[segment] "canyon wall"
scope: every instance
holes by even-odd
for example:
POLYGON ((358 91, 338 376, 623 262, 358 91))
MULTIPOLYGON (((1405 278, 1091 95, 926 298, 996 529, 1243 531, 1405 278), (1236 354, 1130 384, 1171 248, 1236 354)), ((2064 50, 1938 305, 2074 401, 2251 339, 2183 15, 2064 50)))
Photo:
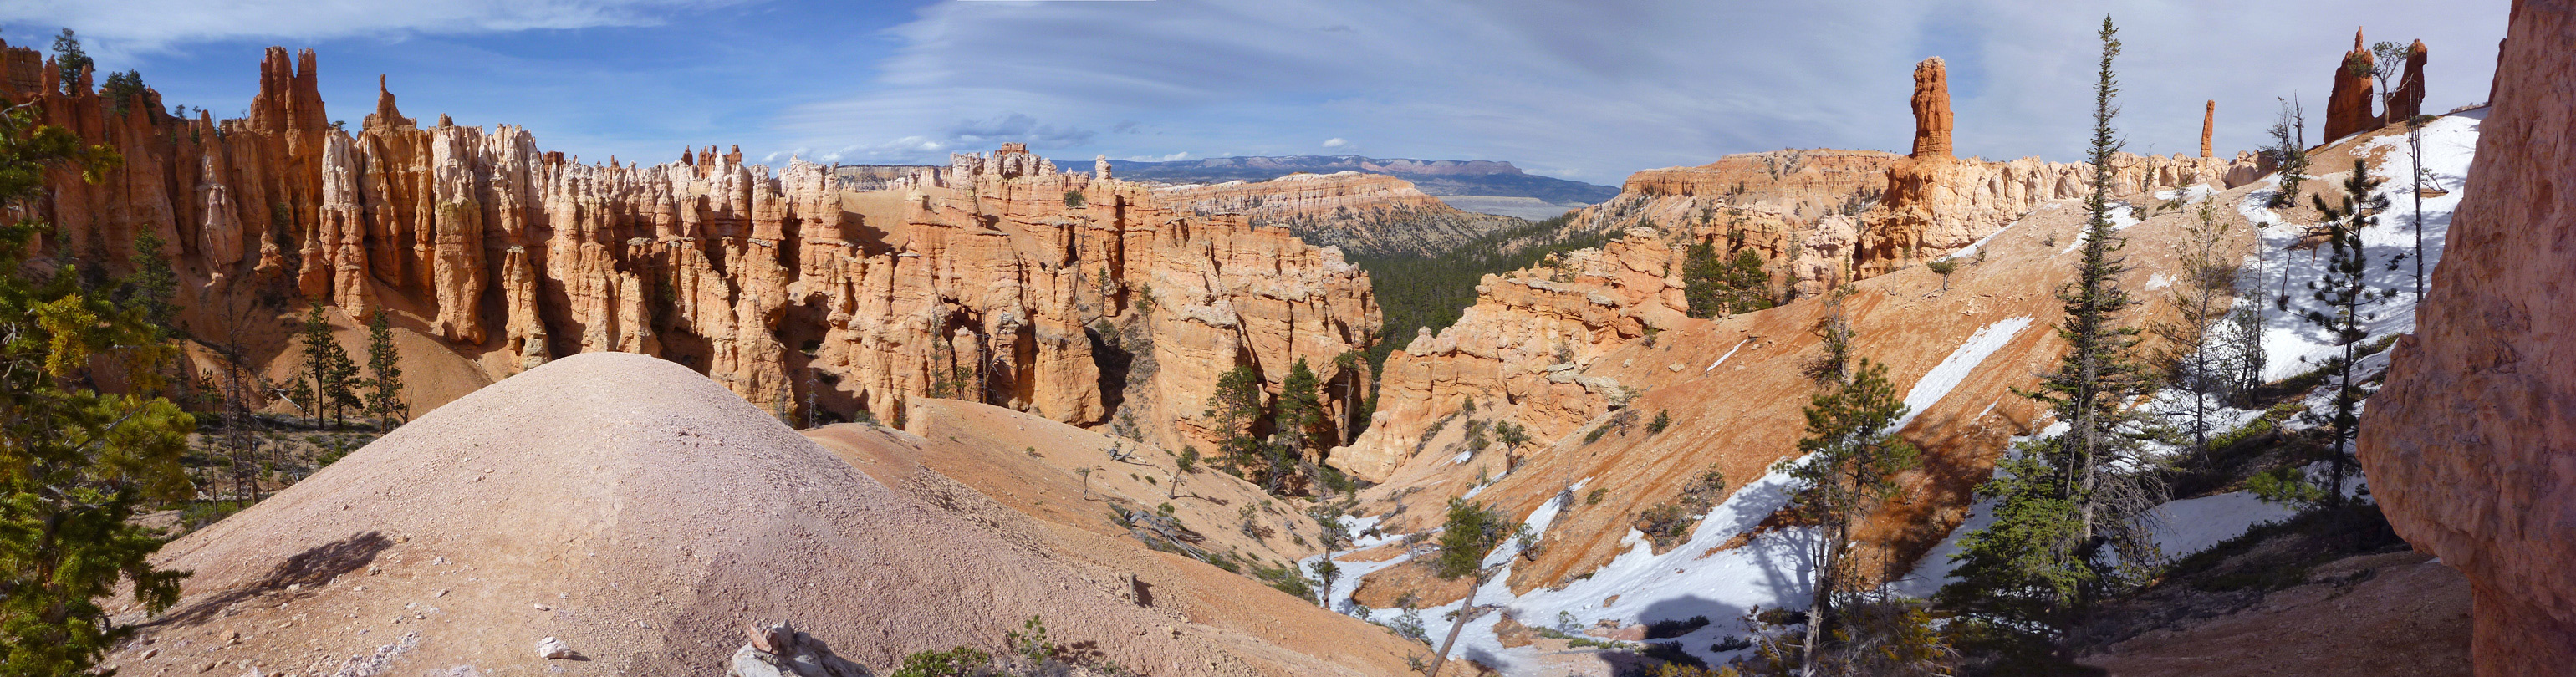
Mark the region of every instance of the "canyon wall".
MULTIPOLYGON (((1619 197, 1576 213, 1569 230, 1623 233, 1605 248, 1568 253, 1529 269, 1484 278, 1477 301, 1456 324, 1435 335, 1424 333, 1386 358, 1377 414, 1364 437, 1334 456, 1353 475, 1381 481, 1416 452, 1418 438, 1440 425, 1465 399, 1496 400, 1517 407, 1515 417, 1534 439, 1550 440, 1614 410, 1628 395, 1626 385, 1588 377, 1595 359, 1647 334, 1690 326, 1681 273, 1690 246, 1706 241, 1728 258, 1749 250, 1765 261, 1774 291, 1783 298, 1804 298, 1959 251, 2009 226, 2045 202, 2089 195, 2092 166, 2027 158, 2001 162, 1954 157, 1945 65, 1937 57, 1917 64, 1912 101, 1916 124, 1912 154, 1818 149, 1730 155, 1706 166, 1647 170, 1630 177, 1619 197)), ((2121 154, 2113 156, 2108 188, 2114 198, 2142 206, 2159 199, 2154 193, 2203 185, 2219 191, 2251 182, 2260 175, 2252 153, 2227 159, 2121 154)))
POLYGON ((1411 182, 1389 175, 1344 171, 1330 174, 1297 173, 1262 182, 1230 181, 1216 184, 1171 186, 1155 190, 1155 198, 1200 216, 1239 214, 1249 217, 1255 225, 1285 227, 1310 244, 1338 247, 1349 253, 1435 255, 1477 237, 1521 223, 1518 219, 1461 211, 1417 189, 1411 182))
POLYGON ((2576 264, 2576 185, 2566 173, 2576 162, 2576 96, 2563 75, 2576 69, 2576 4, 2562 0, 2516 1, 2468 182, 2475 189, 2462 201, 2414 333, 2395 344, 2385 387, 2373 396, 2357 447, 2374 495, 2401 536, 2467 575, 2474 594, 2475 635, 2472 648, 2480 676, 2562 674, 2576 662, 2576 579, 2567 574, 2576 554, 2576 407, 2576 291, 2567 281, 2576 264))
MULTIPOLYGON (((571 353, 618 351, 656 354, 706 373, 756 405, 786 417, 902 419, 909 397, 974 399, 1084 425, 1127 419, 1141 436, 1177 446, 1197 440, 1199 406, 1224 370, 1251 364, 1275 385, 1302 358, 1327 382, 1331 426, 1344 431, 1368 376, 1333 359, 1366 347, 1379 322, 1365 273, 1281 230, 1165 204, 1149 186, 1062 172, 1017 144, 884 180, 885 191, 839 191, 831 168, 796 160, 776 171, 709 148, 686 151, 679 162, 587 164, 539 149, 527 129, 420 124, 401 115, 388 91, 354 133, 329 122, 317 91, 315 55, 272 48, 261 66, 261 88, 246 120, 176 119, 149 92, 129 105, 104 105, 84 81, 69 96, 31 49, 0 50, 13 100, 37 99, 43 120, 118 149, 125 164, 97 185, 58 170, 42 208, 65 236, 38 244, 49 254, 123 267, 139 233, 159 233, 184 279, 183 303, 258 296, 277 314, 300 311, 294 296, 336 306, 352 319, 392 311, 399 326, 437 337, 495 379, 571 353)), ((201 306, 184 317, 201 325, 211 319, 201 306)))

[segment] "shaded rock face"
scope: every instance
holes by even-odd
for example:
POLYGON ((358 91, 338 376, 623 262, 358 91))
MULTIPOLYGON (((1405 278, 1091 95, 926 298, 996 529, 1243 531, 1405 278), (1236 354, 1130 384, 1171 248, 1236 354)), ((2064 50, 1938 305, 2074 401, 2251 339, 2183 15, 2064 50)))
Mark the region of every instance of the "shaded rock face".
POLYGON ((1914 72, 1915 84, 1911 105, 1917 122, 1911 158, 1951 157, 1953 121, 1946 84, 1946 65, 1937 55, 1919 62, 1914 72))
POLYGON ((2474 591, 2475 635, 2472 649, 2479 675, 2560 674, 2576 661, 2576 579, 2567 574, 2576 554, 2576 453, 2576 351, 2576 292, 2566 281, 2576 266, 2576 183, 2566 180, 2566 168, 2576 164, 2576 93, 2565 85, 2564 74, 2576 69, 2576 3, 2516 1, 2492 92, 2493 108, 2484 122, 2468 181, 2475 187, 2459 208, 2444 258, 2421 309, 2416 333, 2395 345, 2386 386, 2375 395, 2357 447, 2375 494, 2398 533, 2466 574, 2474 591))
POLYGON ((2362 32, 2357 30, 2353 49, 2339 60, 2328 102, 2322 137, 2329 143, 2355 133, 2380 126, 2381 120, 2373 114, 2373 82, 2370 75, 2375 60, 2364 40, 2362 32))
POLYGON ((907 398, 939 395, 998 404, 1077 424, 1099 424, 1127 405, 1146 433, 1176 445, 1221 372, 1245 363, 1276 384, 1301 357, 1333 384, 1331 425, 1342 428, 1369 379, 1332 358, 1367 346, 1379 321, 1366 276, 1333 249, 1309 247, 1285 231, 1165 205, 1148 186, 1062 172, 1018 143, 887 181, 888 191, 850 194, 836 189, 830 168, 794 159, 781 169, 743 163, 740 150, 696 149, 665 165, 587 164, 538 150, 532 133, 516 127, 417 126, 386 91, 355 133, 330 126, 316 89, 314 55, 271 48, 261 68, 262 87, 245 120, 173 119, 153 101, 113 114, 90 92, 65 97, 30 49, 5 50, 12 98, 37 100, 45 120, 118 149, 127 162, 99 185, 58 170, 44 209, 65 235, 43 250, 121 266, 139 233, 159 233, 186 280, 220 295, 304 296, 364 318, 386 307, 407 311, 495 379, 576 352, 621 351, 659 355, 707 374, 756 405, 784 416, 901 418, 907 398), (1163 340, 1095 352, 1103 334, 1129 325, 1163 340), (1160 368, 1130 375, 1131 363, 1160 368))
POLYGON ((2400 80, 2387 105, 2386 120, 2390 122, 2402 122, 2422 114, 2422 105, 2425 94, 2424 69, 2429 57, 2428 50, 2421 41, 2417 40, 2410 45, 2400 80))

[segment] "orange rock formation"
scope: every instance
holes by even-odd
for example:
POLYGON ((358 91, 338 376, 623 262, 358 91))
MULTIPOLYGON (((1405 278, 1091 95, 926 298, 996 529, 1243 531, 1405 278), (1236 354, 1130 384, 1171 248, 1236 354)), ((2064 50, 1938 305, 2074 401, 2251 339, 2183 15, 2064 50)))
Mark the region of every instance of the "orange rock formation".
POLYGON ((2373 114, 2373 82, 2371 78, 2374 58, 2364 41, 2362 32, 2357 29, 2353 49, 2339 60, 2329 100, 2323 131, 2324 140, 2329 143, 2355 133, 2380 126, 2380 119, 2373 114))
POLYGON ((707 147, 664 165, 588 164, 538 150, 533 135, 517 127, 416 126, 385 90, 360 131, 334 129, 317 94, 314 55, 271 48, 247 120, 173 119, 154 101, 111 115, 88 89, 67 97, 29 49, 5 50, 12 99, 37 100, 45 120, 119 149, 126 164, 95 186, 58 171, 45 211, 65 236, 44 250, 121 264, 138 233, 161 233, 185 280, 216 295, 296 295, 338 306, 351 318, 398 308, 495 379, 571 353, 619 351, 655 354, 699 369, 765 410, 802 415, 902 417, 909 397, 945 396, 997 404, 1077 424, 1102 424, 1121 411, 1166 444, 1188 443, 1196 411, 1223 370, 1249 363, 1275 383, 1302 357, 1329 383, 1333 426, 1342 428, 1370 384, 1365 374, 1335 366, 1334 357, 1367 346, 1379 322, 1365 273, 1279 229, 1256 228, 1239 216, 1202 216, 1159 199, 1149 186, 1062 172, 1016 143, 991 154, 955 155, 949 168, 925 168, 878 193, 839 192, 827 167, 794 159, 777 171, 707 147), (1131 325, 1154 339, 1138 345, 1115 339, 1131 325))
POLYGON ((2214 157, 2212 143, 2214 131, 2214 122, 2215 100, 2209 100, 2205 108, 2200 157, 2206 159, 2214 157))
POLYGON ((2428 50, 2421 41, 2417 40, 2410 45, 2399 84, 2391 94, 2385 117, 2388 122, 2402 122, 2421 114, 2425 88, 2423 68, 2428 60, 2428 50))
POLYGON ((1940 57, 1934 56, 1919 62, 1914 72, 1915 84, 1911 105, 1917 122, 1910 158, 1952 157, 1952 135, 1953 121, 1946 84, 1946 64, 1940 57))
POLYGON ((2472 649, 2480 676, 2560 674, 2576 663, 2576 579, 2567 574, 2576 554, 2576 418, 2568 408, 2576 397, 2576 336, 2576 292, 2565 281, 2576 265, 2576 183, 2565 180, 2566 167, 2576 164, 2576 93, 2565 86, 2564 74, 2576 71, 2576 2, 2516 1, 2468 182, 2475 187, 2461 205, 2414 334, 2394 346, 2386 386, 2374 396, 2357 448, 2375 495, 2400 535, 2466 574, 2474 591, 2475 635, 2472 649))

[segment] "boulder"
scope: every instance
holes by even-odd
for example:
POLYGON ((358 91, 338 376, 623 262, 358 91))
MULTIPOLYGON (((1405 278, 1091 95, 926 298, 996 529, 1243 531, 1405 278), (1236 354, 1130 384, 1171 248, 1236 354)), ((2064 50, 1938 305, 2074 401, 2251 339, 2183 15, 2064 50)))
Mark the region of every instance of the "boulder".
POLYGON ((774 624, 745 628, 750 640, 733 655, 728 664, 727 677, 870 677, 871 673, 864 667, 835 655, 823 641, 795 629, 786 620, 774 624))

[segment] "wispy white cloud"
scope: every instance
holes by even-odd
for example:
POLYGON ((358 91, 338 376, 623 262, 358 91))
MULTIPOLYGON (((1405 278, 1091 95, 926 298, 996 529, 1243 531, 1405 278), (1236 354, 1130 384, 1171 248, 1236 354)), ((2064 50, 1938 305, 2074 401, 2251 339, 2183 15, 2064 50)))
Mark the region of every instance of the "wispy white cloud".
POLYGON ((232 107, 247 99, 239 54, 252 39, 293 44, 340 40, 326 58, 324 91, 339 111, 365 110, 374 90, 363 74, 390 72, 407 110, 455 113, 459 121, 528 123, 549 146, 588 156, 662 157, 681 147, 741 144, 756 154, 806 147, 845 162, 929 162, 1015 140, 1061 158, 1314 154, 1323 148, 1388 157, 1512 160, 1535 172, 1612 184, 1637 169, 1704 163, 1726 153, 1797 147, 1904 149, 1911 134, 1909 74, 1914 61, 1938 54, 1950 63, 1960 153, 2073 160, 2084 142, 2097 23, 2109 11, 2123 24, 2121 124, 2132 151, 2196 151, 2202 100, 2218 99, 2221 149, 2255 146, 2279 95, 2300 94, 2316 112, 2355 22, 2373 22, 2372 39, 2423 39, 2433 50, 2430 104, 2437 109, 2484 99, 2509 0, 2458 0, 2434 13, 2409 0, 2350 0, 2333 11, 2218 0, 2124 0, 2039 6, 2017 0, 1858 0, 1836 3, 1750 3, 1605 0, 1583 3, 1498 3, 1475 0, 1193 0, 1189 2, 946 2, 851 6, 844 0, 722 0, 422 0, 386 5, 328 0, 24 0, 0 4, 13 39, 27 27, 76 26, 105 66, 136 63, 115 54, 177 53, 221 43, 229 61, 167 76, 150 66, 197 57, 142 58, 148 77, 175 101, 232 107), (230 89, 190 86, 209 77, 230 89))
POLYGON ((117 57, 165 51, 191 43, 236 39, 316 40, 357 36, 482 33, 660 24, 663 12, 731 5, 744 0, 403 0, 392 2, 357 2, 326 0, 21 0, 0 4, 0 23, 74 26, 97 53, 117 57))
MULTIPOLYGON (((1844 3, 1682 3, 1630 0, 1569 4, 1431 0, 1398 4, 1357 0, 1214 0, 1190 3, 943 3, 890 33, 903 44, 879 65, 877 88, 793 108, 778 117, 782 135, 833 136, 874 129, 895 138, 1018 114, 1067 130, 1112 129, 1110 135, 1052 137, 1070 152, 1150 157, 1176 148, 1227 145, 1263 155, 1313 152, 1312 140, 1363 129, 1373 137, 1372 155, 1514 160, 1533 170, 1610 183, 1639 168, 1705 163, 1724 153, 1795 147, 1905 148, 1910 137, 1910 71, 1915 60, 1939 54, 1950 62, 1961 153, 2073 160, 2085 140, 2095 30, 2105 10, 2123 21, 2123 128, 2135 152, 2196 150, 2201 100, 2220 100, 2220 146, 2248 149, 2269 120, 2274 96, 2300 92, 2316 107, 2350 30, 2321 20, 2312 9, 2205 0, 2134 0, 2042 7, 2012 0, 1879 1, 1844 3)), ((2433 101, 2443 105, 2483 99, 2506 0, 2468 0, 2435 16, 2401 0, 2359 0, 2337 12, 2356 21, 2399 16, 2383 29, 2434 44, 2433 101)), ((985 145, 950 132, 960 151, 985 145)))
POLYGON ((1348 140, 1338 137, 1328 139, 1321 143, 1321 147, 1328 148, 1340 148, 1349 145, 1348 140))

